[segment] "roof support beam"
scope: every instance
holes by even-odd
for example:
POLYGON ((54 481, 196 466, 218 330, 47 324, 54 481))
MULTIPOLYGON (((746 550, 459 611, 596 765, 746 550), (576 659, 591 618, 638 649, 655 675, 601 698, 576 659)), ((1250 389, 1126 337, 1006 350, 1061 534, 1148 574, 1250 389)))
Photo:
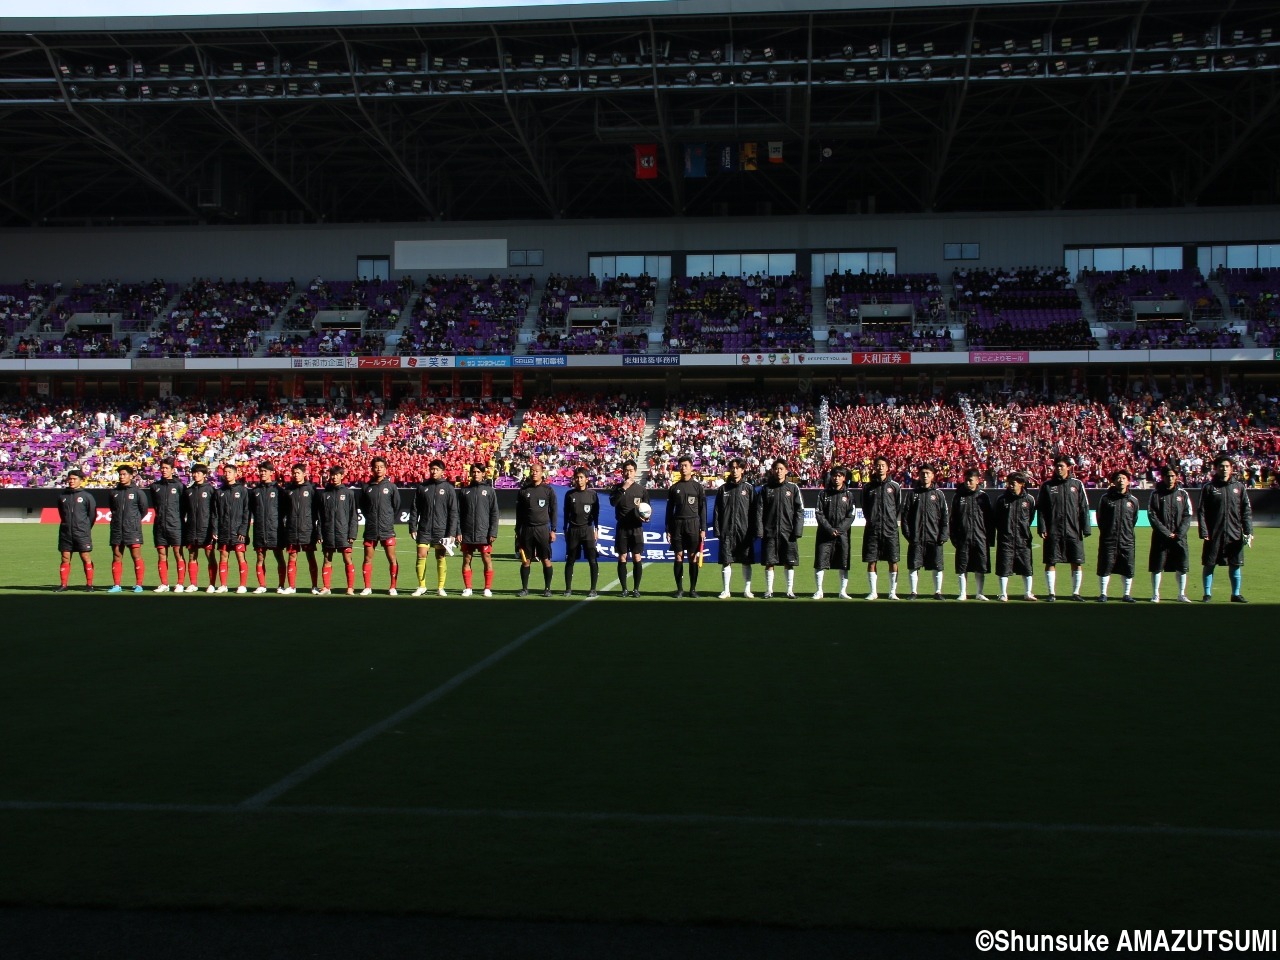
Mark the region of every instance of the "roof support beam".
POLYGON ((978 10, 976 6, 970 17, 966 35, 964 72, 962 82, 953 95, 953 101, 945 130, 939 144, 931 176, 925 191, 924 206, 925 211, 931 211, 935 208, 941 185, 967 96, 972 66, 973 41, 978 10))
POLYGON ((1226 168, 1261 129, 1269 128, 1271 116, 1280 108, 1280 84, 1274 84, 1270 97, 1259 106, 1250 111, 1248 121, 1238 129, 1231 141, 1219 154, 1195 186, 1189 193, 1187 199, 1191 203, 1197 203, 1205 191, 1219 178, 1226 168))
POLYGON ((560 218, 564 211, 551 181, 559 179, 553 171, 556 166, 553 154, 535 108, 530 103, 517 108, 510 95, 503 44, 495 26, 491 26, 497 51, 501 82, 503 102, 541 193, 541 200, 554 220, 560 218))
POLYGON ((657 70, 657 49, 656 28, 654 22, 651 18, 648 22, 650 42, 649 46, 655 111, 659 127, 659 136, 666 159, 671 196, 672 215, 678 217, 684 215, 684 202, 683 177, 679 175, 683 167, 683 157, 677 157, 671 138, 666 113, 666 105, 661 92, 661 85, 657 70))

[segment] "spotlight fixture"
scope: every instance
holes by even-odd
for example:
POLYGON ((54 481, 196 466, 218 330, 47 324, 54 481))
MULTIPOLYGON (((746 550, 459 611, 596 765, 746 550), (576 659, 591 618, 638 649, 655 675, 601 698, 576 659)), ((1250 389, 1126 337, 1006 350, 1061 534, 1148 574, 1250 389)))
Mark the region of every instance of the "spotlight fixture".
POLYGON ((200 87, 194 83, 189 86, 188 91, 191 96, 199 96, 201 92, 200 87))
POLYGON ((1181 32, 1176 32, 1171 35, 1171 44, 1175 46, 1181 45, 1184 41, 1184 34, 1181 32))
POLYGON ((934 46, 933 42, 929 41, 923 44, 923 53, 927 56, 931 56, 934 52, 934 46))
POLYGON ((116 88, 116 92, 119 96, 123 97, 127 96, 127 89, 124 84, 119 84, 116 88))
POLYGON ((559 56, 559 62, 561 66, 569 66, 572 61, 571 55, 566 52, 562 52, 559 56))
POLYGON ((1177 70, 1181 64, 1181 59, 1176 53, 1169 58, 1168 66, 1172 70, 1177 70))
POLYGON ((1039 37, 1031 39, 1030 47, 1033 53, 1040 53, 1043 48, 1043 40, 1039 37))
POLYGON ((868 45, 867 52, 867 56, 874 58, 880 56, 880 48, 878 44, 873 43, 868 45))
POLYGON ((1071 50, 1073 42, 1071 37, 1068 36, 1061 39, 1059 43, 1060 49, 1065 52, 1071 50))
POLYGON ((1006 39, 1003 44, 1003 47, 1006 52, 1013 52, 1016 48, 1016 44, 1014 40, 1010 39, 1006 39))
POLYGON ((385 82, 385 87, 388 92, 394 93, 396 89, 396 83, 394 79, 388 78, 385 82))
POLYGON ((772 61, 775 56, 774 48, 768 46, 763 49, 763 56, 766 61, 772 61))
POLYGON ((255 67, 258 72, 266 72, 267 68, 267 65, 265 61, 256 61, 255 67))
POLYGON ((73 84, 69 86, 69 91, 72 96, 78 98, 80 93, 79 89, 77 85, 73 84))
POLYGON ((1232 35, 1233 43, 1241 43, 1244 39, 1244 31, 1241 29, 1234 29, 1232 35))
POLYGON ((1222 57, 1222 65, 1227 68, 1232 68, 1235 64, 1235 56, 1232 54, 1227 54, 1222 57))
POLYGON ((613 87, 617 88, 621 86, 622 82, 622 78, 620 74, 614 73, 610 75, 610 82, 613 87))
POLYGON ((115 77, 119 75, 119 70, 117 64, 109 64, 107 70, 107 72, 110 76, 115 77))
POLYGON ((544 54, 538 53, 533 56, 533 63, 535 67, 540 68, 544 66, 545 60, 544 54))
POLYGON ((1261 67, 1267 63, 1268 58, 1266 53, 1260 51, 1254 54, 1254 62, 1256 66, 1261 67))
POLYGON ((1086 60, 1085 67, 1085 73, 1091 74, 1096 71, 1098 64, 1097 60, 1091 57, 1086 60))
POLYGON ((311 89, 312 93, 317 95, 321 93, 321 85, 318 80, 311 83, 311 89))
POLYGON ((773 83, 778 79, 779 75, 775 69, 771 68, 766 71, 766 82, 773 83))
POLYGON ((586 82, 589 88, 594 88, 598 87, 599 81, 599 75, 592 73, 594 74, 588 74, 586 82))
POLYGON ((436 87, 438 92, 445 93, 450 89, 450 83, 448 79, 441 79, 437 81, 436 87))
POLYGON ((179 96, 181 92, 179 87, 175 85, 170 85, 168 88, 169 95, 175 98, 179 96))
POLYGON ((868 69, 868 77, 873 80, 879 79, 879 65, 871 65, 868 69))
POLYGON ((721 85, 723 82, 724 76, 722 72, 718 70, 712 72, 711 77, 712 82, 717 85, 721 85))
POLYGON ((1012 63, 1006 61, 1001 63, 999 68, 1002 75, 1007 77, 1011 75, 1013 68, 1012 63))
POLYGON ((721 48, 717 47, 712 49, 710 56, 713 63, 720 63, 723 58, 723 52, 721 48))
POLYGON ((1058 60, 1054 62, 1054 69, 1056 73, 1061 74, 1066 72, 1067 68, 1067 63, 1063 60, 1058 60))
POLYGON ((694 64, 698 63, 701 55, 699 50, 695 49, 688 50, 687 56, 689 63, 694 64))
POLYGON ((561 87, 567 91, 571 85, 571 77, 566 73, 562 73, 558 78, 561 87))
POLYGON ((459 58, 458 65, 460 70, 468 70, 470 65, 469 58, 463 57, 459 58))
POLYGON ((908 48, 906 43, 898 43, 896 46, 896 51, 899 56, 904 56, 908 53, 908 48))
POLYGON ((273 96, 276 94, 277 88, 275 84, 270 83, 265 85, 264 89, 264 93, 268 96, 273 96))
POLYGON ((59 71, 62 77, 66 78, 70 77, 71 73, 69 67, 64 64, 59 66, 59 71))
POLYGON ((414 79, 411 83, 411 89, 416 93, 420 93, 423 88, 423 83, 421 79, 414 79))
POLYGON ((381 67, 383 71, 391 71, 393 68, 393 63, 392 59, 388 58, 383 58, 381 61, 381 67))
POLYGON ((926 64, 921 67, 920 73, 922 78, 927 80, 931 78, 932 74, 932 68, 930 64, 926 64))
POLYGON ((616 67, 622 65, 625 59, 622 53, 616 51, 611 54, 611 64, 616 67))
POLYGON ((909 75, 909 68, 905 65, 899 65, 897 69, 897 75, 900 80, 906 80, 909 75))
MULTIPOLYGON (((292 69, 292 65, 289 59, 281 62, 281 72, 284 74, 289 74, 292 69)), ((164 69, 162 64, 162 72, 167 72, 167 69, 164 69)))
POLYGON ((236 90, 239 94, 243 96, 248 94, 248 85, 243 82, 237 85, 236 90))
POLYGON ((698 77, 696 71, 690 70, 686 75, 686 79, 691 86, 697 85, 698 77))
POLYGON ((140 88, 140 96, 145 97, 150 97, 152 93, 152 89, 149 85, 143 84, 140 88))
POLYGON ((751 48, 744 48, 741 52, 740 56, 743 63, 750 63, 753 57, 753 52, 751 48))
POLYGON ((1272 27, 1266 27, 1261 29, 1260 34, 1260 41, 1269 43, 1272 39, 1273 31, 1272 27))
POLYGON ((438 71, 443 70, 445 66, 444 57, 434 56, 431 61, 432 69, 438 71))
POLYGON ((1027 73, 1031 76, 1035 76, 1039 74, 1040 70, 1040 64, 1038 60, 1031 60, 1027 66, 1027 73))
POLYGON ((1087 45, 1090 50, 1096 50, 1099 45, 1099 38, 1096 36, 1090 36, 1087 41, 1087 45))
POLYGON ((235 73, 243 73, 243 62, 232 62, 232 71, 235 73))
POLYGON ((847 81, 851 81, 855 80, 857 75, 855 67, 846 67, 844 71, 844 79, 847 81))
POLYGON ((309 72, 314 72, 318 71, 319 67, 318 61, 312 60, 307 61, 307 68, 309 72))
POLYGON ((461 82, 461 86, 463 91, 469 92, 473 90, 475 82, 473 78, 468 77, 463 79, 461 82))
POLYGON ((745 84, 750 84, 754 78, 752 71, 748 70, 744 70, 741 75, 741 82, 745 84))
POLYGON ((84 75, 91 79, 95 77, 96 73, 96 68, 92 65, 88 65, 83 68, 84 75))
POLYGON ((548 78, 544 75, 539 75, 536 82, 539 89, 544 90, 549 86, 548 78))
POLYGON ((585 60, 588 66, 593 66, 597 63, 598 55, 594 52, 590 52, 586 54, 585 60))
POLYGON ((845 59, 852 59, 854 55, 854 47, 850 44, 845 44, 842 49, 842 54, 845 59))

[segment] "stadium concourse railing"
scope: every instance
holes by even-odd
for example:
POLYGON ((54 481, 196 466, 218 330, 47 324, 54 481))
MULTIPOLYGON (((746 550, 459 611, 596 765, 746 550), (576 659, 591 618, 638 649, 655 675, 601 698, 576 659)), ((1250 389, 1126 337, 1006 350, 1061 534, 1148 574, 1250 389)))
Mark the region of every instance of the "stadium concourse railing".
MULTIPOLYGON (((56 522, 56 516, 48 512, 56 509, 58 488, 22 488, 18 489, 0 489, 0 522, 56 522)), ((1280 526, 1280 488, 1248 490, 1255 525, 1265 527, 1280 526)), ((513 521, 515 516, 517 489, 503 489, 496 492, 503 521, 513 521)), ((402 508, 399 522, 407 525, 409 505, 412 501, 414 487, 400 487, 402 508)), ((650 491, 655 517, 662 516, 666 501, 666 491, 650 491)), ((806 488, 802 491, 806 508, 814 508, 820 492, 817 488, 806 488)), ((1103 488, 1091 488, 1087 490, 1090 509, 1096 509, 1098 501, 1107 491, 1103 488)), ((1132 492, 1137 496, 1141 509, 1145 511, 1151 490, 1134 488, 1132 492)), ((107 490, 91 489, 96 501, 103 506, 107 501, 107 490)), ((714 501, 715 490, 708 492, 709 509, 714 501)), ((991 488, 988 493, 994 498, 1002 492, 991 488)), ((567 487, 555 487, 561 498, 567 487)), ((816 525, 810 516, 807 526, 816 525)), ((148 533, 144 538, 149 546, 150 538, 148 533)), ((100 523, 104 520, 100 507, 100 523)))

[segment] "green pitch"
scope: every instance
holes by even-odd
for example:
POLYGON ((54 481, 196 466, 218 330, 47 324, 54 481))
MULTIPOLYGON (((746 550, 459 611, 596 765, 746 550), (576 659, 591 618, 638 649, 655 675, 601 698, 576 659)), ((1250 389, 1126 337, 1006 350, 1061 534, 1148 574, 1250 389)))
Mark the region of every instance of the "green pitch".
MULTIPOLYGON (((449 560, 449 598, 413 598, 413 553, 402 544, 399 598, 55 595, 54 527, 0 525, 0 586, 4 607, 0 772, 0 903, 418 912, 472 917, 765 923, 907 929, 1270 926, 1279 893, 1274 864, 1280 853, 1280 707, 1273 691, 1280 662, 1271 619, 1280 603, 1280 531, 1262 530, 1244 568, 1248 606, 1229 604, 1226 570, 1218 571, 1212 604, 1149 603, 1146 573, 1134 583, 1140 605, 846 601, 812 601, 811 536, 804 539, 796 600, 718 601, 719 567, 705 567, 698 601, 670 599, 671 567, 647 567, 643 599, 582 601, 588 570, 579 563, 574 600, 541 598, 516 599, 517 564, 499 558, 496 599, 460 598, 459 558, 449 560)), ((110 553, 99 530, 98 583, 110 585, 110 553)), ((376 589, 386 590, 386 560, 378 557, 376 589)), ((865 573, 855 569, 851 591, 866 593, 865 573)), ((616 578, 611 562, 600 566, 602 588, 616 578)), ((1090 559, 1083 593, 1097 594, 1090 559)), ((154 551, 147 550, 148 583, 155 583, 154 551)))

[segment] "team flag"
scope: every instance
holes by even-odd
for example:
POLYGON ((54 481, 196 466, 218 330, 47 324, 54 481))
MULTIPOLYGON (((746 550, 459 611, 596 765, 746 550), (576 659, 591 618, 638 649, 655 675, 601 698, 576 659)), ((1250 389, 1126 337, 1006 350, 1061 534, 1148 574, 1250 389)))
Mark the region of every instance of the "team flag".
POLYGON ((780 141, 770 141, 768 144, 768 158, 770 163, 775 164, 783 164, 783 143, 780 141))
POLYGON ((717 149, 718 161, 718 168, 720 172, 734 172, 737 168, 737 157, 734 143, 719 145, 717 149))
POLYGON ((753 172, 758 170, 758 160, 757 143, 753 142, 742 143, 739 156, 740 162, 740 169, 744 171, 753 172))
POLYGON ((684 177, 689 178, 705 178, 707 174, 706 144, 687 144, 684 148, 684 177))
POLYGON ((635 156, 635 178, 640 179, 656 179, 658 175, 657 144, 635 144, 634 148, 635 156))

